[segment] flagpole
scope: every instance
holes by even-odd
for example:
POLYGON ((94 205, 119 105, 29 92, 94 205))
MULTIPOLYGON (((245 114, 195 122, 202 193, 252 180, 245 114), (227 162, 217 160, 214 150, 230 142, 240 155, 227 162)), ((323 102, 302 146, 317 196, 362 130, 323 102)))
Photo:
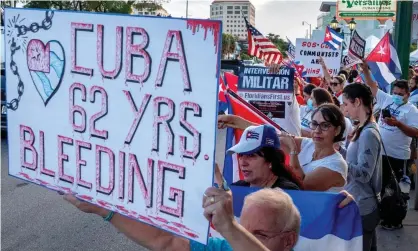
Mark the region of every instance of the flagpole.
POLYGON ((186 0, 186 20, 188 17, 188 0, 186 0))

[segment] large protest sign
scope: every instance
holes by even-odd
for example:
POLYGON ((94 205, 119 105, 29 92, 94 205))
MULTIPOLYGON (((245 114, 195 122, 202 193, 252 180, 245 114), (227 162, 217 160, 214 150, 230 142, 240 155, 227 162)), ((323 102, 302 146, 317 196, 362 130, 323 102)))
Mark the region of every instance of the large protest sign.
POLYGON ((304 39, 296 39, 296 51, 295 60, 301 62, 304 66, 306 70, 306 75, 303 77, 322 77, 323 75, 321 66, 319 62, 319 57, 322 57, 331 75, 337 75, 340 67, 341 61, 341 50, 334 50, 327 45, 318 40, 304 39))
POLYGON ((10 109, 8 113, 9 174, 54 190, 76 193, 79 198, 130 217, 202 243, 207 243, 209 224, 204 217, 201 202, 204 190, 212 185, 215 156, 216 123, 221 33, 220 22, 207 20, 191 20, 103 14, 22 9, 7 9, 5 14, 6 36, 7 95, 10 109))
POLYGON ((349 53, 359 59, 360 59, 364 58, 365 52, 366 41, 356 32, 358 31, 354 31, 351 39, 349 49, 349 53))
POLYGON ((350 67, 356 64, 361 63, 363 58, 364 58, 365 54, 366 41, 356 32, 355 30, 351 38, 350 44, 348 49, 348 53, 343 59, 343 63, 344 67, 350 67))
POLYGON ((271 74, 266 67, 245 66, 240 68, 240 72, 238 86, 238 93, 242 98, 250 103, 270 118, 284 118, 285 110, 284 102, 293 102, 293 90, 294 70, 293 68, 285 67, 281 68, 277 74, 271 74))
POLYGON ((271 74, 268 68, 264 67, 248 66, 240 68, 239 82, 238 85, 238 94, 246 100, 271 101, 292 101, 293 89, 294 69, 286 67, 281 68, 278 74, 271 74))

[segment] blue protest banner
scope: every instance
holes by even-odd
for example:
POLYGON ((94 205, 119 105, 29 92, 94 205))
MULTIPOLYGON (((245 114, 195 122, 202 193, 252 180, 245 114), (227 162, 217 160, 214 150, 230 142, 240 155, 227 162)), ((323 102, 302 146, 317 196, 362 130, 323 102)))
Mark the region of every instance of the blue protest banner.
POLYGON ((276 74, 270 74, 267 67, 250 66, 240 67, 240 71, 238 87, 238 94, 244 99, 248 101, 281 101, 292 102, 294 74, 294 69, 288 67, 284 67, 276 74))

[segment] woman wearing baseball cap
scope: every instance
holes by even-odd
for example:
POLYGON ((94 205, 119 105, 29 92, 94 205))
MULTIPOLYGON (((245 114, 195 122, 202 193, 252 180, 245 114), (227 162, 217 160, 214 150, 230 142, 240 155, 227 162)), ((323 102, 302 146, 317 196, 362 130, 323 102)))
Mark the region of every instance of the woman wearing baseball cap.
POLYGON ((243 133, 239 143, 227 150, 227 154, 237 154, 239 166, 244 178, 244 179, 234 183, 231 185, 243 186, 266 187, 274 188, 278 187, 283 189, 300 190, 300 183, 297 179, 285 166, 285 156, 282 150, 280 150, 280 141, 276 132, 275 128, 270 125, 262 125, 258 126, 248 126, 243 133))
MULTIPOLYGON (((280 140, 281 148, 290 155, 290 164, 295 174, 303 180, 303 188, 307 190, 320 191, 341 191, 346 183, 347 171, 347 164, 343 158, 334 148, 333 144, 342 140, 345 127, 344 117, 339 108, 332 104, 323 104, 313 112, 311 125, 312 133, 312 138, 301 138, 283 134, 280 135, 280 140)), ((218 122, 224 126, 243 129, 253 124, 240 117, 232 115, 224 115, 218 117, 218 122)), ((241 140, 245 138, 245 133, 241 140)))

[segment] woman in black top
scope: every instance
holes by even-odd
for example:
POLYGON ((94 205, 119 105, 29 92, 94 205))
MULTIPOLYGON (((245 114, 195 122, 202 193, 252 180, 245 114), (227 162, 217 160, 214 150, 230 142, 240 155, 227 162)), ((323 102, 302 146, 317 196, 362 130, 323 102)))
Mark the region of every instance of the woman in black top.
POLYGON ((227 151, 230 153, 236 153, 238 156, 238 161, 240 169, 244 177, 244 179, 234 183, 231 185, 244 186, 279 188, 295 190, 300 190, 299 182, 285 166, 285 155, 280 149, 280 141, 273 126, 267 125, 263 125, 261 126, 249 126, 244 132, 238 144, 227 151))

